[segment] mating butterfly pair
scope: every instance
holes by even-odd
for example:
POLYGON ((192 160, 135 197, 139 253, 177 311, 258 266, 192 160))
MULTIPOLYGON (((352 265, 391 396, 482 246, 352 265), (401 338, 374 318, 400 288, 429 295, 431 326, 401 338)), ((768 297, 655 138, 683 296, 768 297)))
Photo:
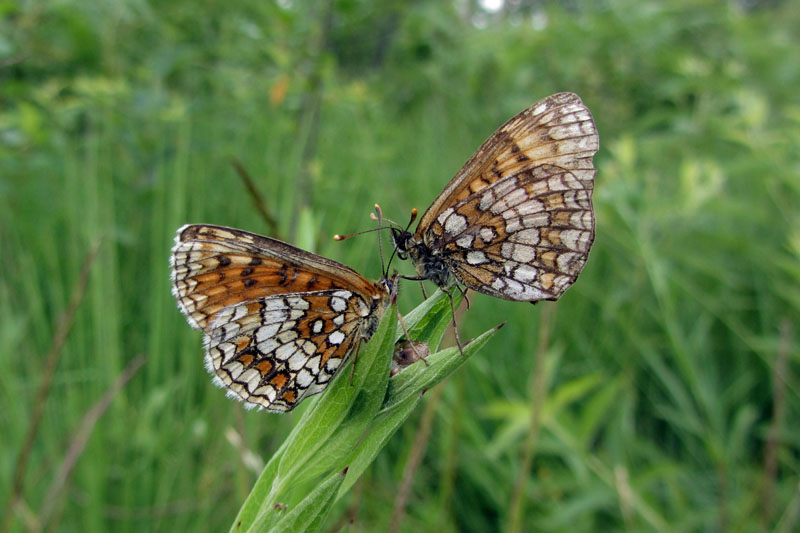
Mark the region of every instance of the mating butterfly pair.
MULTIPOLYGON (((576 95, 562 92, 543 99, 506 122, 472 156, 423 215, 414 233, 393 227, 392 236, 399 257, 412 259, 420 279, 427 279, 446 290, 454 284, 504 299, 532 302, 557 299, 574 282, 583 267, 594 238, 594 218, 591 201, 595 171, 592 158, 600 143, 590 112, 576 95)), ((370 338, 396 293, 397 276, 372 283, 346 266, 273 239, 233 229, 207 225, 190 225, 179 229, 171 260, 173 292, 190 325, 205 332, 206 366, 217 384, 226 388, 231 396, 270 411, 289 411, 305 397, 321 392, 360 344, 370 338)))

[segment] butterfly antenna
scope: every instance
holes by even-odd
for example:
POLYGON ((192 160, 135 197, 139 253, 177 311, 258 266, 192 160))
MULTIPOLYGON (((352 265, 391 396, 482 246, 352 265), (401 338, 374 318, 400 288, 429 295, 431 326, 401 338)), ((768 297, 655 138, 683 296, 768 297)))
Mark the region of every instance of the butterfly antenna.
POLYGON ((337 241, 341 241, 360 235, 367 233, 378 231, 381 229, 389 229, 386 227, 382 228, 374 228, 357 232, 356 233, 341 235, 343 234, 334 234, 333 239, 337 241))
MULTIPOLYGON (((379 227, 344 235, 340 234, 334 234, 333 239, 337 241, 342 241, 350 238, 356 236, 371 232, 378 231, 385 229, 389 229, 389 226, 381 226, 379 223, 379 227)), ((391 219, 383 218, 381 214, 381 220, 397 227, 402 227, 391 219)), ((377 221, 378 217, 374 213, 370 213, 370 219, 377 221)))
MULTIPOLYGON (((387 223, 393 225, 398 228, 402 227, 397 223, 385 217, 382 217, 382 220, 387 223)), ((371 213, 370 215, 370 219, 376 221, 378 220, 378 217, 374 214, 376 213, 371 213)), ((385 230, 389 228, 389 226, 384 226, 385 230)))
POLYGON ((377 228, 379 239, 378 237, 379 247, 379 252, 381 263, 381 271, 384 277, 388 277, 388 272, 385 265, 382 247, 382 235, 380 231, 382 229, 382 211, 379 204, 375 203, 374 207, 377 214, 378 228, 377 228))

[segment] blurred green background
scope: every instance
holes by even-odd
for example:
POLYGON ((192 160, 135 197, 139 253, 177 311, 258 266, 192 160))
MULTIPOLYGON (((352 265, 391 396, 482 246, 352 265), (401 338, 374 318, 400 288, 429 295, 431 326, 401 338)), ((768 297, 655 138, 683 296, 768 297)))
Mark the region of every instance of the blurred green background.
MULTIPOLYGON (((212 386, 202 363, 201 335, 187 326, 170 294, 168 256, 176 228, 187 222, 212 222, 272 235, 341 261, 374 279, 381 275, 375 234, 335 244, 330 235, 374 227, 367 214, 378 201, 388 217, 404 223, 412 206, 423 211, 479 144, 507 118, 553 91, 576 91, 593 112, 600 135, 595 198, 598 237, 581 278, 557 304, 526 305, 475 295, 460 327, 466 339, 504 320, 509 323, 462 371, 433 391, 329 518, 329 531, 596 531, 790 531, 800 527, 800 356, 796 345, 800 308, 800 7, 791 1, 459 0, 437 3, 365 0, 216 2, 210 0, 0 1, 0 494, 4 529, 65 531, 220 530, 228 528, 262 466, 290 431, 299 413, 281 416, 248 411, 212 386), (64 347, 56 340, 88 251, 98 237, 102 243, 64 347), (257 185, 276 226, 264 222, 231 162, 239 160, 257 185), (139 355, 147 361, 122 387, 112 386, 139 355), (422 454, 403 501, 403 473, 414 454, 422 454), (52 351, 60 358, 49 383, 47 359, 52 351), (23 451, 31 455, 21 475, 13 473, 23 451), (20 496, 12 516, 9 501, 20 496)), ((407 283, 399 307, 408 311, 422 299, 418 286, 407 283)))

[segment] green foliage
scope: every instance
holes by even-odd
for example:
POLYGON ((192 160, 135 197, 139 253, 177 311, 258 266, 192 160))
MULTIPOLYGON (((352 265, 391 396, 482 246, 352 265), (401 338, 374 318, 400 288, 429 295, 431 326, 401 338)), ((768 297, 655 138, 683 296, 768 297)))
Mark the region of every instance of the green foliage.
MULTIPOLYGON (((354 372, 341 371, 321 398, 305 412, 279 450, 272 456, 240 511, 231 531, 263 531, 269 529, 280 531, 307 531, 310 526, 300 528, 286 524, 297 519, 294 512, 281 516, 283 507, 312 509, 321 514, 334 502, 333 495, 343 496, 368 467, 383 446, 413 411, 423 392, 436 384, 463 365, 489 338, 496 330, 491 330, 473 341, 461 353, 454 347, 429 355, 427 366, 420 363, 394 377, 390 386, 389 367, 395 343, 404 334, 392 312, 383 322, 367 346, 360 351, 354 372), (325 491, 313 489, 324 474, 337 471, 342 472, 341 479, 334 475, 322 484, 332 485, 325 491)), ((413 338, 435 348, 452 318, 449 299, 440 291, 435 296, 407 316, 406 324, 413 338)), ((310 523, 314 516, 307 510, 303 517, 310 523)))
MULTIPOLYGON (((510 2, 494 13, 473 2, 338 2, 83 1, 0 2, 0 402, 0 504, 10 498, 14 467, 33 410, 44 361, 90 244, 101 236, 100 253, 50 388, 11 531, 43 527, 68 531, 215 530, 229 528, 238 509, 260 523, 332 529, 353 520, 352 530, 386 530, 408 458, 414 455, 420 403, 434 410, 432 434, 414 477, 401 531, 488 531, 508 527, 510 502, 523 490, 522 530, 796 530, 800 465, 797 326, 800 322, 800 111, 799 12, 791 2, 632 1, 510 2), (175 229, 187 222, 217 223, 270 234, 231 165, 235 158, 251 173, 277 226, 276 236, 346 263, 369 277, 380 272, 375 242, 370 235, 335 244, 329 236, 372 227, 367 216, 376 200, 399 223, 412 207, 424 209, 477 146, 505 119, 545 95, 564 89, 578 93, 594 114, 601 139, 595 199, 597 238, 584 273, 558 304, 523 305, 472 294, 459 331, 467 339, 503 320, 508 325, 468 361, 449 348, 387 379, 389 335, 363 345, 352 388, 343 383, 285 417, 245 411, 208 383, 199 335, 184 323, 169 292, 167 259, 175 229), (74 463, 67 454, 84 416, 139 353, 148 362, 109 404, 74 463), (534 375, 545 306, 555 307, 540 373, 534 375), (70 466, 64 488, 47 503, 57 467, 70 466), (443 383, 439 399, 417 393, 450 375, 456 363, 464 366, 443 383), (520 473, 521 459, 533 444, 532 471, 520 473), (281 500, 265 498, 280 473, 281 500)), ((421 337, 439 339, 427 308, 414 284, 404 284, 397 306, 421 337)))

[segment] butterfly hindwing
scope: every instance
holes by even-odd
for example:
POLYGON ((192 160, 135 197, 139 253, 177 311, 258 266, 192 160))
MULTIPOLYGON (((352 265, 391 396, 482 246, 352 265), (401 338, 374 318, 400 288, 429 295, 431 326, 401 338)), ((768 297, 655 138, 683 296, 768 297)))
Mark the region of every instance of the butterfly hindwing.
POLYGON ((584 264, 594 237, 594 224, 590 193, 572 173, 551 165, 543 165, 499 180, 456 205, 451 212, 443 213, 431 229, 432 233, 440 235, 444 260, 457 279, 472 289, 501 298, 521 301, 556 300, 574 281, 584 264))
POLYGON ((270 296, 228 307, 219 313, 206 337, 206 365, 218 384, 228 389, 229 394, 254 406, 259 406, 271 411, 288 411, 306 396, 321 392, 354 350, 359 341, 363 320, 371 313, 368 304, 358 295, 350 291, 338 289, 325 291, 270 296))

